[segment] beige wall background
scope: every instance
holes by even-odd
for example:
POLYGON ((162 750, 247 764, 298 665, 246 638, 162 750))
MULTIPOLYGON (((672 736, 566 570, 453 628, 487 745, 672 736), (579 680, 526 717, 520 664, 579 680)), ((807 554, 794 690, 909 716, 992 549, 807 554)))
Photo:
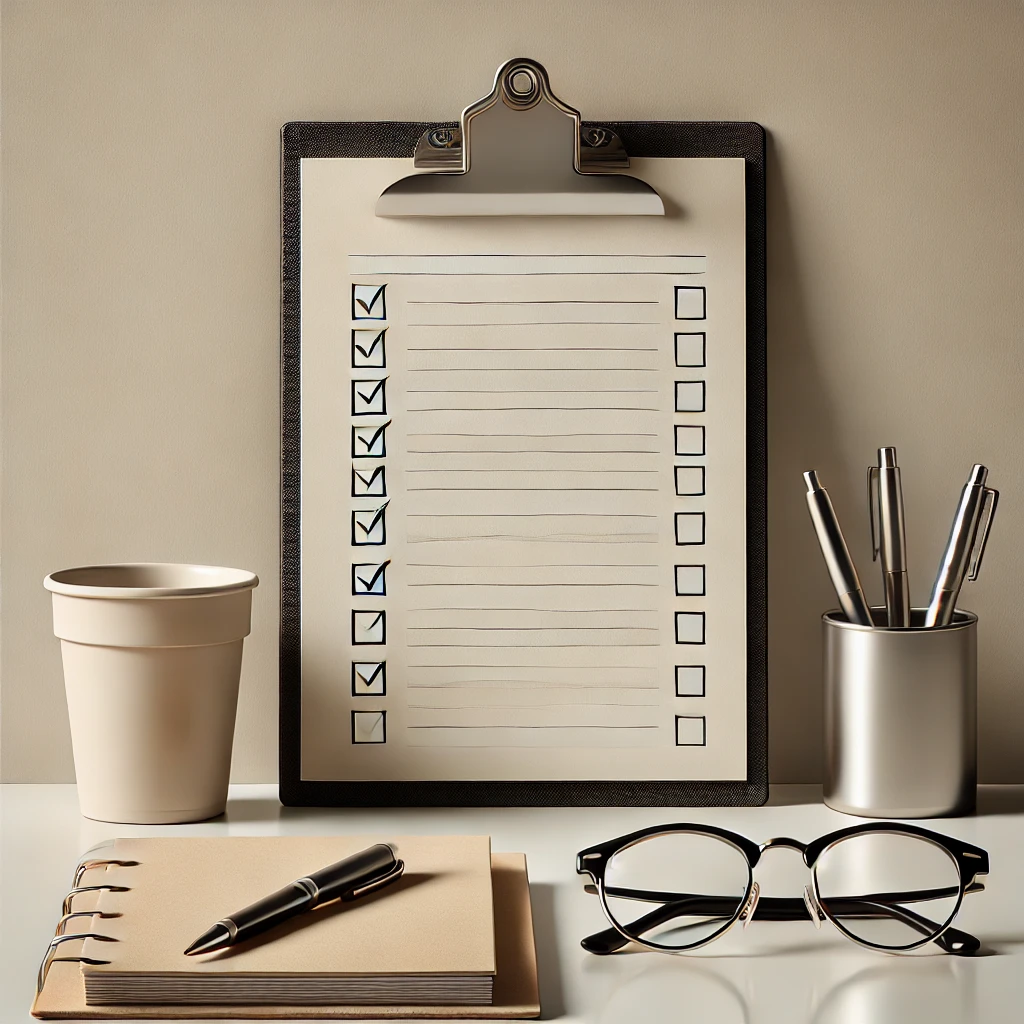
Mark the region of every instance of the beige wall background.
POLYGON ((278 525, 279 127, 289 120, 449 119, 489 88, 496 65, 513 55, 531 55, 547 65, 556 91, 593 118, 757 120, 768 128, 771 772, 775 782, 816 780, 821 768, 818 614, 834 601, 803 507, 800 470, 816 466, 831 490, 873 594, 862 480, 875 447, 896 444, 904 473, 913 597, 925 599, 960 488, 972 462, 985 461, 1004 497, 982 578, 965 602, 980 614, 980 770, 985 781, 1024 781, 1024 637, 1018 538, 1024 534, 1023 402, 1024 268, 1024 7, 1018 2, 940 0, 623 2, 334 0, 5 0, 2 5, 3 283, 0 682, 2 779, 11 782, 68 781, 74 774, 57 647, 41 578, 54 568, 100 560, 171 559, 239 565, 259 572, 253 634, 247 642, 234 765, 236 782, 276 778, 278 525))

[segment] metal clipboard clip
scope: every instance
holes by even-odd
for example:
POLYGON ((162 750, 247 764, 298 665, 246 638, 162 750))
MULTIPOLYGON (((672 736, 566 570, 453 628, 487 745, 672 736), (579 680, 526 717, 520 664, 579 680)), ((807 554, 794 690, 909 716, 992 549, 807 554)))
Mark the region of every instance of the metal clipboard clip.
POLYGON ((78 911, 73 910, 74 897, 81 893, 102 891, 119 892, 131 891, 130 887, 104 884, 82 886, 81 881, 86 872, 94 869, 112 867, 136 867, 140 862, 130 860, 108 859, 86 859, 94 850, 113 844, 109 841, 92 848, 76 866, 72 887, 63 900, 62 913, 55 930, 55 934, 48 945, 38 971, 35 990, 37 998, 44 986, 50 967, 54 963, 73 962, 95 966, 107 965, 110 961, 80 955, 70 956, 57 956, 58 948, 66 942, 81 941, 92 939, 102 942, 119 942, 117 938, 90 930, 82 932, 68 933, 66 929, 68 922, 81 918, 108 919, 120 917, 119 913, 94 910, 78 911))
POLYGON ((553 95, 544 66, 529 58, 515 58, 498 67, 492 92, 463 110, 459 127, 441 126, 427 130, 417 144, 413 164, 424 171, 401 179, 384 190, 376 204, 377 217, 665 215, 664 203, 654 188, 636 177, 616 172, 629 166, 629 159, 619 137, 608 128, 582 126, 580 112, 553 95))

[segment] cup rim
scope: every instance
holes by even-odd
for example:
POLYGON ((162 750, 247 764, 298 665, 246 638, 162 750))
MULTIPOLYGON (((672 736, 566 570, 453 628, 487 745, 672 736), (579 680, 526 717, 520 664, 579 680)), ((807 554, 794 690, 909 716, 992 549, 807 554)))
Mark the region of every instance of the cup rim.
POLYGON ((163 598, 188 598, 239 592, 254 589, 259 583, 258 575, 250 571, 228 567, 191 563, 155 562, 124 562, 78 566, 55 571, 44 578, 43 585, 51 593, 72 597, 131 600, 163 598), (122 574, 128 581, 133 573, 153 578, 165 573, 167 583, 141 586, 121 585, 99 580, 122 574))
MULTIPOLYGON (((841 609, 832 609, 822 614, 822 622, 832 628, 868 633, 918 634, 947 632, 967 629, 977 624, 978 616, 973 612, 957 607, 954 612, 953 620, 948 625, 931 627, 918 626, 906 627, 895 627, 874 625, 870 626, 849 622, 841 609)), ((872 611, 885 611, 884 606, 872 606, 872 611)), ((910 612, 918 611, 924 613, 928 609, 915 607, 910 612)))

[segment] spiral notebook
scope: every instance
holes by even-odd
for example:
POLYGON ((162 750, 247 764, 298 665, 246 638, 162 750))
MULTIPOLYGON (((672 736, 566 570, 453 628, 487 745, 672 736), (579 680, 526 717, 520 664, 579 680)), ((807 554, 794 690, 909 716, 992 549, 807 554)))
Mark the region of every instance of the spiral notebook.
POLYGON ((77 894, 66 900, 59 932, 44 961, 33 1015, 43 1018, 207 1018, 530 1017, 540 1013, 525 858, 516 854, 490 855, 488 837, 317 836, 281 837, 119 839, 76 873, 77 894), (213 921, 320 865, 338 860, 385 838, 396 845, 408 867, 402 880, 378 894, 347 904, 332 904, 290 922, 265 937, 206 958, 185 958, 183 948, 213 921))

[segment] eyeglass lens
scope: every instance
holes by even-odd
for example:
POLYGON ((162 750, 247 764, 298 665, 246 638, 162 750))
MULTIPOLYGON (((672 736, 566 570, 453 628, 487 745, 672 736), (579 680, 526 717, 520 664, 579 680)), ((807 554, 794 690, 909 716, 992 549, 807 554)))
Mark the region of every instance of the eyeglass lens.
POLYGON ((606 866, 603 893, 605 908, 611 920, 629 937, 663 949, 678 950, 702 944, 725 930, 739 913, 750 886, 751 872, 745 855, 730 843, 706 834, 677 832, 650 837, 615 853, 606 866))
POLYGON ((923 838, 897 833, 878 832, 854 835, 835 843, 821 854, 814 867, 821 908, 851 937, 878 947, 895 950, 916 946, 932 939, 948 925, 957 911, 960 897, 960 876, 956 861, 946 850, 923 838))

